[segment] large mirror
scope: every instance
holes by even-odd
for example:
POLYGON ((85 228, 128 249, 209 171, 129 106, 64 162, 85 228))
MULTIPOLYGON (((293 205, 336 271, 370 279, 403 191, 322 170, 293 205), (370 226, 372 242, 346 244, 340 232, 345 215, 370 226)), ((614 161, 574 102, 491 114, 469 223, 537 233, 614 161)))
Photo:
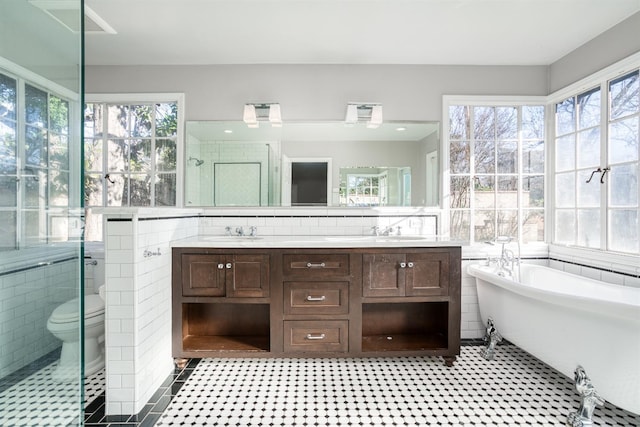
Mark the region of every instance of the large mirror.
POLYGON ((358 124, 350 127, 341 122, 285 122, 282 127, 273 127, 267 122, 261 123, 259 128, 248 128, 244 122, 195 121, 186 123, 185 176, 185 206, 209 207, 214 206, 437 206, 439 183, 439 122, 386 122, 374 129, 358 124))

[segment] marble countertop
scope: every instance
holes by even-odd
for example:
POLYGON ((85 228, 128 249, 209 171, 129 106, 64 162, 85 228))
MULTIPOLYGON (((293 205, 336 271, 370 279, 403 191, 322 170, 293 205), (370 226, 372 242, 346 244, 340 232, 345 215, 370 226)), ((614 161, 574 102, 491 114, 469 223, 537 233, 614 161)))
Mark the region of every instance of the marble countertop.
POLYGON ((249 248, 355 248, 378 247, 439 247, 462 246, 464 242, 443 239, 436 236, 415 236, 411 235, 389 236, 315 236, 311 235, 301 236, 201 236, 173 241, 171 247, 249 248))

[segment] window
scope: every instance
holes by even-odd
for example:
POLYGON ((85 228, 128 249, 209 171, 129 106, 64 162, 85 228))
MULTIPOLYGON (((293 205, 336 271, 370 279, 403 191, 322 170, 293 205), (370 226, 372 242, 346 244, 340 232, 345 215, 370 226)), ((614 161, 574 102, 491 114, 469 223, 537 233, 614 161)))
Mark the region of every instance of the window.
POLYGON ((118 95, 88 95, 84 110, 84 192, 86 212, 85 219, 85 241, 102 240, 102 215, 95 214, 91 207, 174 207, 180 205, 181 165, 182 116, 183 94, 122 94, 118 95))
POLYGON ((69 236, 69 227, 66 210, 69 206, 69 188, 70 166, 69 154, 70 120, 70 100, 24 79, 0 72, 0 250, 10 250, 57 241, 66 241, 69 236))
POLYGON ((584 247, 636 254, 640 252, 639 195, 638 177, 640 170, 640 71, 636 70, 611 80, 603 82, 596 88, 556 102, 555 135, 555 200, 556 208, 554 242, 584 247))
POLYGON ((498 236, 516 237, 525 242, 544 241, 544 177, 545 151, 544 128, 544 105, 505 105, 445 102, 449 118, 448 140, 449 166, 445 178, 448 189, 449 230, 452 238, 475 242, 493 240, 498 236))
POLYGON ((385 206, 387 203, 387 196, 388 190, 386 173, 380 174, 351 174, 347 175, 347 197, 343 204, 347 206, 385 206))

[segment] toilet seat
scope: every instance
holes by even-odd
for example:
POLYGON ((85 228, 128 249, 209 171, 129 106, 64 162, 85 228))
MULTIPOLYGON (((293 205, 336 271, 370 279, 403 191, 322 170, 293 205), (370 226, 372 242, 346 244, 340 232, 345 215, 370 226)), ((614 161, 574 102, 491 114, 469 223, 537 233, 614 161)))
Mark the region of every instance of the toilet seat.
MULTIPOLYGON (((79 321, 79 300, 77 297, 58 306, 52 313, 49 320, 52 323, 69 323, 79 321)), ((84 301, 84 316, 85 320, 100 316, 104 314, 105 306, 104 302, 100 296, 91 294, 93 295, 86 295, 84 301)))

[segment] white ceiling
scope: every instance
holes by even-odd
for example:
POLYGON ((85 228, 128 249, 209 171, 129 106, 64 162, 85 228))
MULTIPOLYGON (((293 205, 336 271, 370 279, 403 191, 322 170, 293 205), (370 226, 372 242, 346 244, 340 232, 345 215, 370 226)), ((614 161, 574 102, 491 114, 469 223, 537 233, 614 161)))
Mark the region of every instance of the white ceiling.
POLYGON ((86 63, 90 65, 197 64, 415 64, 548 65, 640 10, 640 0, 85 0, 86 4, 111 26, 118 34, 86 34, 86 63))

